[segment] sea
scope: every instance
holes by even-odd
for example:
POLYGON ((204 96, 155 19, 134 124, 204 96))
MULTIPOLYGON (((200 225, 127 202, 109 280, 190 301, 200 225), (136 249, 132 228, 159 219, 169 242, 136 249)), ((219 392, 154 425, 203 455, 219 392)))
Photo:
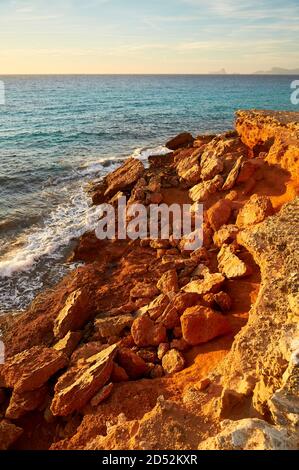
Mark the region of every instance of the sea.
POLYGON ((132 155, 146 162, 149 155, 168 152, 165 146, 167 139, 183 131, 188 131, 195 135, 209 133, 220 133, 234 127, 234 112, 239 109, 269 109, 298 111, 298 106, 291 103, 291 82, 297 78, 293 76, 227 75, 177 75, 49 76, 0 76, 0 91, 4 92, 0 101, 0 314, 25 310, 38 293, 47 288, 52 288, 63 276, 77 265, 66 261, 76 239, 85 232, 94 228, 98 215, 98 208, 92 206, 85 189, 88 182, 100 178, 120 165, 123 159, 132 155))

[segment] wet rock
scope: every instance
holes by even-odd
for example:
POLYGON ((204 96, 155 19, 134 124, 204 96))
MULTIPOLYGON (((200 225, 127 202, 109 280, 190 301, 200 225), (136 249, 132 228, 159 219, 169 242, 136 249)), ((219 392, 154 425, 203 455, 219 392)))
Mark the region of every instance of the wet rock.
POLYGON ((243 156, 242 156, 238 158, 233 167, 229 173, 222 188, 224 190, 229 190, 233 188, 235 184, 241 169, 244 158, 243 156))
POLYGON ((217 256, 219 270, 224 274, 226 278, 230 279, 234 279, 242 277, 249 275, 251 271, 250 267, 235 254, 234 253, 230 245, 223 245, 217 256))
POLYGON ((113 384, 111 381, 109 384, 102 387, 100 391, 92 398, 90 403, 92 407, 96 407, 102 402, 108 398, 111 394, 113 390, 113 384))
POLYGON ((106 339, 112 337, 117 337, 121 335, 125 329, 131 327, 134 319, 132 315, 128 314, 122 315, 112 317, 104 318, 98 318, 94 321, 94 325, 95 333, 92 338, 99 338, 106 339))
POLYGON ((242 228, 254 225, 259 223, 263 221, 267 217, 273 214, 274 210, 269 197, 265 196, 261 196, 256 194, 253 194, 248 201, 239 212, 237 217, 236 224, 238 227, 242 228))
POLYGON ((171 269, 173 270, 166 271, 161 277, 157 284, 157 288, 163 293, 166 294, 178 292, 179 289, 178 284, 178 280, 177 273, 175 269, 171 269))
POLYGON ((5 417, 9 419, 18 419, 24 415, 29 412, 37 409, 46 402, 46 399, 48 395, 48 386, 44 384, 41 388, 31 391, 20 393, 13 391, 9 404, 5 414, 5 417))
POLYGON ((23 429, 9 422, 8 420, 4 419, 5 420, 0 420, 0 450, 8 450, 12 444, 14 444, 17 440, 22 434, 23 433, 23 429))
POLYGON ((112 345, 99 353, 88 358, 83 366, 79 368, 75 367, 69 370, 58 379, 54 389, 54 397, 51 406, 52 413, 56 416, 66 416, 77 410, 79 410, 84 407, 97 392, 101 388, 107 383, 111 375, 113 367, 113 361, 117 351, 117 345, 112 345))
POLYGON ((53 347, 54 349, 63 353, 67 356, 70 357, 73 352, 77 346, 82 337, 83 333, 80 331, 75 332, 69 331, 65 336, 65 337, 58 341, 53 347))
POLYGON ((185 311, 181 318, 181 321, 183 336, 186 342, 192 346, 207 342, 219 336, 227 334, 232 331, 230 325, 227 319, 220 314, 213 311, 212 309, 201 306, 196 306, 190 308, 185 311))
POLYGON ((226 199, 221 199, 216 203, 212 206, 211 206, 207 212, 207 216, 210 224, 212 228, 216 231, 220 229, 223 225, 227 224, 231 215, 232 209, 232 202, 226 199))
POLYGON ((146 362, 134 352, 127 348, 121 348, 118 352, 116 360, 119 365, 123 368, 131 379, 134 380, 141 378, 145 376, 148 368, 146 362))
POLYGON ((133 323, 131 330, 132 337, 136 345, 140 347, 157 346, 161 343, 165 342, 166 338, 166 328, 161 324, 155 324, 147 315, 143 315, 143 316, 136 318, 133 323))
POLYGON ((220 175, 216 175, 212 180, 208 181, 204 181, 192 187, 189 191, 189 196, 192 201, 197 202, 205 201, 210 195, 215 193, 216 192, 221 189, 221 187, 223 184, 223 179, 220 175))
POLYGON ((213 239, 215 245, 220 248, 224 244, 229 244, 235 241, 236 240, 239 229, 236 225, 230 224, 228 225, 222 225, 220 229, 214 234, 213 239))
POLYGON ((193 143, 194 139, 191 134, 187 132, 184 132, 171 139, 166 143, 166 147, 171 150, 175 150, 193 143))
POLYGON ((106 182, 108 187, 105 192, 105 196, 112 196, 119 191, 124 191, 132 189, 132 188, 139 178, 141 178, 144 172, 144 167, 140 160, 131 157, 126 160, 123 165, 111 173, 106 177, 106 182))
POLYGON ((160 343, 158 347, 157 354, 159 360, 161 360, 165 354, 169 351, 170 347, 169 343, 165 343, 167 342, 163 343, 160 343))
POLYGON ((51 376, 67 365, 68 361, 67 357, 63 353, 53 349, 40 346, 35 346, 18 354, 8 359, 0 370, 0 382, 3 381, 3 385, 7 388, 12 388, 19 393, 35 390, 39 388, 46 383, 51 376))
POLYGON ((162 361, 162 366, 164 370, 167 375, 170 374, 178 372, 184 369, 185 365, 185 361, 184 357, 181 352, 180 352, 175 349, 171 349, 163 356, 162 361))
POLYGON ((74 331, 79 330, 87 322, 90 317, 90 310, 89 306, 90 298, 88 292, 84 289, 77 289, 69 295, 62 310, 59 313, 55 321, 53 330, 55 338, 61 339, 70 331, 74 331))
POLYGON ((114 384, 115 383, 125 382, 129 380, 129 377, 127 373, 124 368, 115 363, 113 364, 113 368, 111 376, 111 380, 114 384))

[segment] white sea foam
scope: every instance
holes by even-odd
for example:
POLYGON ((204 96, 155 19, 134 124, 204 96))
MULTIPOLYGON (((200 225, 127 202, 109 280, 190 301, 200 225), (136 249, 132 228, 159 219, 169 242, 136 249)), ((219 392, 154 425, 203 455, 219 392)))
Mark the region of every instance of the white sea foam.
POLYGON ((59 249, 68 245, 71 240, 79 237, 85 232, 93 229, 98 219, 98 207, 89 205, 89 201, 83 189, 79 188, 77 194, 71 196, 68 204, 58 206, 45 220, 42 227, 35 228, 28 236, 23 246, 7 253, 0 262, 0 277, 8 277, 17 272, 29 270, 42 256, 50 256, 54 259, 60 257, 59 249))
POLYGON ((148 159, 150 156, 159 155, 165 155, 171 152, 167 147, 160 145, 161 146, 153 147, 149 147, 139 148, 135 149, 133 153, 132 152, 132 157, 140 159, 147 168, 148 164, 148 159))

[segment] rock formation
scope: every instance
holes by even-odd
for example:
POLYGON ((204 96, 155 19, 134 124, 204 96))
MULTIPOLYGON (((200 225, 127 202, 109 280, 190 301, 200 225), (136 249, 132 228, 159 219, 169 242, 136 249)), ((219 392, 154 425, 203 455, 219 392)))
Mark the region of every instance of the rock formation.
POLYGON ((171 233, 170 239, 117 240, 98 240, 93 232, 87 233, 78 240, 72 259, 81 261, 81 265, 65 277, 54 289, 39 296, 23 314, 2 319, 1 324, 7 359, 0 367, 0 449, 297 449, 299 445, 299 344, 298 251, 299 201, 298 196, 299 132, 298 113, 255 111, 239 111, 237 115, 235 131, 215 136, 192 136, 185 132, 168 142, 169 155, 150 157, 148 168, 135 158, 129 158, 116 170, 88 189, 94 204, 108 202, 114 205, 121 194, 130 202, 177 204, 204 202, 204 224, 203 247, 188 251, 186 239, 177 240, 171 233))

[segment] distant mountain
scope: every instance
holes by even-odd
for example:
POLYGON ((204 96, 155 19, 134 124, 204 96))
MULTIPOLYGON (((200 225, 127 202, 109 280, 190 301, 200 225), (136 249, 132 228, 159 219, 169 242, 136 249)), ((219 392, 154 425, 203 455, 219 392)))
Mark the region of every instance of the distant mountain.
POLYGON ((214 75, 226 75, 227 72, 226 71, 223 67, 222 69, 221 69, 218 71, 214 71, 209 73, 209 74, 214 75))
POLYGON ((257 75, 261 74, 268 75, 299 75, 299 68, 295 69, 286 69, 278 67, 273 67, 271 70, 267 71, 258 71, 253 74, 257 75))

